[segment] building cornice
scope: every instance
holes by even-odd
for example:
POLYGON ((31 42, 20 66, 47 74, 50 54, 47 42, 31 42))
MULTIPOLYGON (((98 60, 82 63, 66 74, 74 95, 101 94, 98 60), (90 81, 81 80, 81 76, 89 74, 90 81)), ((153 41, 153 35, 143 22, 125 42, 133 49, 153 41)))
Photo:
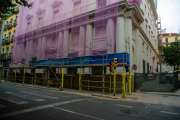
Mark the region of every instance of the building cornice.
POLYGON ((158 18, 158 15, 155 7, 154 0, 149 0, 150 4, 152 8, 152 10, 154 14, 155 20, 159 19, 158 18))

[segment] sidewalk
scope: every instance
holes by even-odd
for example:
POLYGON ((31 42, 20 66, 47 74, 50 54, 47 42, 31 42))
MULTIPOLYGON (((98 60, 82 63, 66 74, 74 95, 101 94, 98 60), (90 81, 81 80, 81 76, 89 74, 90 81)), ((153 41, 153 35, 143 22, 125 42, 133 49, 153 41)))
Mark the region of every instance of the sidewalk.
MULTIPOLYGON (((98 91, 92 91, 82 90, 81 94, 78 89, 63 88, 65 89, 60 92, 66 93, 79 95, 86 96, 96 97, 102 99, 110 99, 121 100, 128 101, 139 102, 149 104, 153 104, 163 106, 163 105, 168 106, 180 107, 180 90, 177 91, 173 93, 169 93, 153 92, 139 92, 141 91, 133 92, 130 96, 127 92, 126 97, 128 98, 123 98, 121 97, 122 93, 116 93, 115 97, 114 95, 113 97, 113 93, 105 92, 105 94, 102 93, 104 92, 98 91)), ((37 85, 35 86, 31 84, 25 84, 19 83, 9 82, 8 80, 8 84, 16 85, 19 86, 30 87, 34 88, 50 90, 57 91, 59 92, 60 91, 58 87, 51 87, 47 88, 47 86, 43 86, 37 85)), ((5 84, 5 82, 4 80, 0 80, 2 81, 0 82, 5 84)))

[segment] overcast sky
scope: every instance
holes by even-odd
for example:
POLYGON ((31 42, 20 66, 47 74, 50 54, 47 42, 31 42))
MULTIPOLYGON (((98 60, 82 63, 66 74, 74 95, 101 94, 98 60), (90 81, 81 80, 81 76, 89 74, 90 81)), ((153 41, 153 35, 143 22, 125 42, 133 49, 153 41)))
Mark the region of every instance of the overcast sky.
POLYGON ((162 17, 161 18, 161 23, 163 30, 166 26, 166 32, 169 33, 178 33, 178 25, 180 30, 180 0, 157 0, 158 2, 158 6, 157 8, 158 16, 162 17))

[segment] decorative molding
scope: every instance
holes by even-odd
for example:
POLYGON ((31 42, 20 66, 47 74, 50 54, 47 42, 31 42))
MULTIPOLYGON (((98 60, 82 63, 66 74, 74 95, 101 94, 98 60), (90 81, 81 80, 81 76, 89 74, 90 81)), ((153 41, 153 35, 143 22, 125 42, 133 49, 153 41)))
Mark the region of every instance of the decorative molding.
POLYGON ((45 14, 45 9, 39 8, 36 12, 36 13, 38 16, 43 14, 44 12, 45 14))
POLYGON ((147 17, 146 19, 145 17, 145 21, 148 23, 147 17))
POLYGON ((41 0, 40 3, 41 4, 45 2, 47 0, 41 0))
POLYGON ((52 9, 53 8, 56 8, 61 5, 59 4, 62 4, 62 1, 61 0, 57 0, 55 1, 51 4, 52 9))
POLYGON ((151 28, 150 24, 149 26, 148 26, 150 30, 151 28))
POLYGON ((81 0, 73 0, 71 1, 75 4, 77 4, 81 3, 81 0))

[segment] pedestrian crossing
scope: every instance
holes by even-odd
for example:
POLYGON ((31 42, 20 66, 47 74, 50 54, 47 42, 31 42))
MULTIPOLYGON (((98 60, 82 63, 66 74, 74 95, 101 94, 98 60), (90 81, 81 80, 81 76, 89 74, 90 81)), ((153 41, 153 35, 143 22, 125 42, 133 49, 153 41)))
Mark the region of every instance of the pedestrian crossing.
MULTIPOLYGON (((30 103, 31 101, 42 102, 48 100, 54 100, 63 98, 67 98, 67 96, 55 94, 52 95, 51 93, 40 93, 37 91, 21 91, 17 92, 4 92, 3 96, 1 93, 0 96, 0 101, 3 100, 4 100, 11 103, 18 105, 21 105, 30 103)), ((6 108, 7 105, 3 105, 1 101, 0 104, 0 109, 5 108, 6 108)))

